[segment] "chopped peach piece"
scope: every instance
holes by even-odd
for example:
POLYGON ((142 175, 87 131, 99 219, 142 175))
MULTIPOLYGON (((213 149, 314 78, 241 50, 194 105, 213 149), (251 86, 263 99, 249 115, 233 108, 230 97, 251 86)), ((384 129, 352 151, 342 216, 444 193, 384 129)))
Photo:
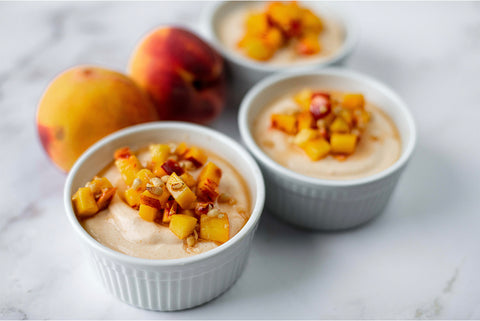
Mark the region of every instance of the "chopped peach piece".
POLYGON ((273 27, 268 29, 268 30, 264 36, 266 43, 276 50, 283 46, 285 40, 282 33, 278 28, 273 27))
POLYGON ((333 134, 332 134, 330 139, 331 149, 333 153, 351 154, 355 151, 357 139, 357 136, 352 134, 341 134, 335 133, 333 134))
POLYGON ((317 138, 306 142, 302 147, 305 152, 312 161, 316 161, 326 156, 327 156, 330 151, 330 146, 328 142, 323 138, 317 138))
POLYGON ((297 119, 295 115, 276 114, 272 114, 271 117, 271 123, 272 127, 283 131, 288 134, 289 134, 293 135, 297 133, 297 119))
POLYGON ((269 28, 269 24, 267 15, 264 13, 252 13, 247 16, 247 17, 245 25, 247 34, 252 35, 262 36, 263 35, 267 32, 269 28))
POLYGON ((90 188, 86 187, 80 187, 77 191, 72 198, 75 209, 77 216, 82 217, 87 217, 97 213, 99 210, 97 203, 92 192, 90 188))
POLYGON ((117 149, 114 153, 114 159, 128 158, 133 155, 129 147, 124 147, 117 149))
POLYGON ((187 160, 191 161, 197 168, 202 166, 206 162, 208 157, 207 156, 200 148, 195 147, 191 147, 186 153, 184 157, 187 160))
POLYGON ((123 179, 128 186, 130 186, 135 178, 137 173, 142 167, 139 161, 135 155, 131 155, 130 157, 126 158, 120 158, 115 161, 116 166, 120 172, 123 179))
POLYGON ((211 217, 207 215, 201 215, 200 220, 200 238, 207 240, 223 243, 229 240, 229 223, 228 216, 223 213, 217 216, 211 217))
POLYGON ((148 169, 142 169, 136 173, 136 178, 139 178, 141 181, 140 185, 135 188, 140 191, 144 191, 146 187, 146 185, 152 178, 157 177, 148 169))
POLYGON ((267 9, 267 13, 270 19, 273 23, 284 31, 289 37, 296 36, 301 32, 301 11, 297 3, 293 2, 286 3, 280 2, 273 2, 268 5, 267 9))
POLYGON ((299 146, 303 148, 307 142, 312 140, 318 137, 320 135, 319 134, 318 130, 316 130, 309 128, 305 128, 307 129, 303 129, 295 136, 294 143, 299 146))
POLYGON ((150 191, 146 190, 140 194, 140 203, 152 207, 159 209, 159 210, 165 207, 166 202, 167 202, 170 195, 170 194, 166 187, 164 186, 163 185, 161 195, 157 195, 150 192, 150 191))
POLYGON ((103 190, 100 196, 97 200, 97 205, 99 209, 99 211, 103 210, 106 208, 107 208, 116 192, 117 188, 111 187, 113 188, 107 188, 103 190))
POLYGON ((323 21, 310 10, 305 8, 301 10, 301 16, 302 28, 307 32, 320 33, 323 29, 323 21))
POLYGON ((250 58, 262 61, 265 61, 269 59, 273 56, 275 51, 273 47, 268 44, 265 40, 247 35, 240 41, 239 46, 244 48, 245 52, 250 58))
POLYGON ((163 212, 162 224, 163 223, 168 223, 171 221, 171 217, 177 213, 178 204, 174 201, 171 201, 167 202, 166 206, 163 212))
POLYGON ((197 193, 200 199, 208 201, 214 201, 218 195, 218 187, 222 174, 221 169, 211 162, 208 162, 203 168, 198 177, 197 182, 197 193))
POLYGON ((179 156, 183 156, 188 150, 188 147, 186 143, 184 142, 182 142, 176 147, 175 154, 179 156))
POLYGON ((346 109, 342 109, 338 115, 339 116, 345 120, 350 127, 353 123, 353 116, 351 111, 346 109))
POLYGON ((315 120, 312 114, 308 111, 303 111, 297 114, 298 130, 300 131, 303 129, 310 129, 315 127, 315 120))
POLYGON ((296 46, 296 50, 299 54, 306 55, 312 55, 317 53, 321 51, 321 47, 319 39, 318 34, 310 33, 306 33, 300 37, 296 46))
POLYGON ((179 177, 187 184, 187 186, 191 188, 195 186, 196 185, 196 181, 195 179, 190 173, 186 172, 179 177))
POLYGON ((336 133, 348 133, 350 130, 350 128, 347 122, 341 117, 336 117, 334 121, 330 124, 329 128, 331 132, 336 133))
POLYGON ((162 164, 166 161, 170 154, 170 148, 168 144, 153 144, 149 146, 149 150, 151 155, 152 162, 156 164, 162 164))
POLYGON ((171 217, 169 228, 178 238, 183 239, 192 234, 195 228, 197 222, 196 218, 188 215, 180 214, 176 214, 171 217))
POLYGON ((312 90, 308 89, 304 89, 302 90, 294 96, 295 103, 296 101, 304 111, 309 111, 312 98, 312 94, 313 94, 312 90))
POLYGON ((176 174, 172 173, 169 178, 166 184, 167 189, 182 209, 188 209, 193 208, 195 199, 196 201, 196 196, 182 179, 176 174))
POLYGON ((146 221, 153 222, 155 219, 157 215, 158 211, 158 209, 144 204, 140 204, 139 211, 138 213, 140 217, 146 221))
POLYGON ((125 199, 127 203, 130 207, 138 207, 140 204, 140 198, 141 192, 136 190, 137 189, 129 188, 125 191, 125 199))
POLYGON ((91 190, 94 196, 95 196, 102 193, 102 191, 113 187, 111 183, 107 178, 103 177, 99 177, 95 176, 92 181, 87 183, 85 187, 89 187, 91 190))
POLYGON ((365 102, 364 97, 362 94, 356 93, 352 93, 348 94, 345 94, 343 98, 342 105, 343 107, 351 109, 363 109, 364 107, 365 102))

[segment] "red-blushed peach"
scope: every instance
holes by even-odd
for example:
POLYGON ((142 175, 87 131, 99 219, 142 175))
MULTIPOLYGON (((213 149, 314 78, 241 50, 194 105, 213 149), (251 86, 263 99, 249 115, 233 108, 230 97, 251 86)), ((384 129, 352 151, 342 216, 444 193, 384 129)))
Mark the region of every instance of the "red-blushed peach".
POLYGON ((151 97, 161 118, 173 120, 189 121, 199 123, 206 123, 216 118, 225 105, 226 95, 226 79, 223 58, 208 44, 190 31, 176 27, 161 27, 151 32, 142 39, 132 55, 129 68, 129 72, 132 77, 151 97))
POLYGON ((81 66, 70 69, 59 75, 52 81, 42 97, 38 106, 36 119, 39 136, 44 149, 55 164, 64 171, 68 171, 80 155, 90 146, 101 138, 115 131, 128 126, 159 119, 155 109, 148 97, 129 77, 117 72, 96 67, 81 66))

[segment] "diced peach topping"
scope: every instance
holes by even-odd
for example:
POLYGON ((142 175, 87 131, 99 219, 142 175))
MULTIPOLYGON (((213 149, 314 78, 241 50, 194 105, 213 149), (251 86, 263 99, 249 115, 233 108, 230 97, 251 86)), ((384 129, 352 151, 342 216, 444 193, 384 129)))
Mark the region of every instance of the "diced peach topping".
POLYGON ((238 45, 244 52, 250 58, 262 61, 269 60, 275 53, 278 50, 291 42, 296 42, 295 52, 300 55, 310 55, 315 54, 321 51, 320 36, 324 28, 322 20, 310 10, 302 7, 296 2, 280 2, 276 1, 268 4, 264 10, 259 12, 253 12, 247 15, 245 22, 245 33, 238 45))
POLYGON ((198 220, 194 217, 187 215, 177 214, 172 216, 170 221, 169 228, 179 239, 184 239, 193 233, 198 220))
POLYGON ((99 209, 92 192, 89 187, 80 187, 74 195, 72 199, 76 212, 77 216, 82 217, 87 217, 96 214, 99 210, 99 209))
POLYGON ((151 222, 153 222, 157 216, 158 210, 157 208, 149 206, 144 204, 140 204, 139 211, 139 216, 146 221, 151 222))
POLYGON ((287 134, 291 134, 293 135, 297 133, 297 119, 295 115, 273 114, 271 116, 271 124, 272 128, 278 129, 283 131, 287 133, 287 134))
POLYGON ((333 153, 335 153, 352 154, 355 150, 357 140, 357 136, 352 134, 339 134, 335 133, 331 135, 331 149, 333 153))
POLYGON ((197 193, 200 199, 208 201, 214 201, 219 194, 218 189, 219 184, 222 174, 221 169, 211 162, 208 162, 202 170, 198 178, 197 187, 197 193))
POLYGON ((271 114, 271 127, 281 131, 288 135, 294 135, 293 143, 303 149, 307 156, 314 161, 321 159, 331 154, 340 161, 345 160, 348 155, 354 153, 357 143, 370 120, 370 114, 365 108, 365 97, 359 93, 348 93, 340 95, 336 92, 334 100, 328 92, 315 91, 306 88, 293 95, 293 100, 297 105, 297 110, 290 110, 284 114, 271 114))
POLYGON ((95 176, 90 182, 86 183, 85 187, 80 187, 73 196, 72 199, 76 215, 81 218, 89 217, 108 207, 112 199, 116 192, 117 188, 112 186, 112 185, 108 179, 104 177, 99 177, 95 176))
POLYGON ((218 242, 223 243, 229 240, 229 224, 228 215, 220 213, 218 216, 201 215, 200 220, 200 238, 204 239, 218 242))
MULTIPOLYGON (((187 247, 195 246, 201 233, 203 240, 223 243, 229 239, 229 224, 227 214, 219 212, 218 204, 235 205, 235 199, 225 193, 219 194, 219 187, 222 174, 222 170, 212 162, 209 163, 207 153, 198 147, 181 144, 153 144, 149 146, 151 160, 147 161, 146 168, 143 168, 136 155, 126 146, 114 152, 115 164, 127 187, 123 188, 121 198, 131 207, 138 210, 138 214, 143 220, 157 224, 168 225, 169 229, 178 237, 185 240, 187 247), (196 224, 203 215, 203 225, 196 224)), ((72 198, 76 214, 81 218, 85 218, 95 214, 109 205, 117 190, 105 177, 95 177, 92 181, 87 183, 85 187, 79 188, 72 198)))

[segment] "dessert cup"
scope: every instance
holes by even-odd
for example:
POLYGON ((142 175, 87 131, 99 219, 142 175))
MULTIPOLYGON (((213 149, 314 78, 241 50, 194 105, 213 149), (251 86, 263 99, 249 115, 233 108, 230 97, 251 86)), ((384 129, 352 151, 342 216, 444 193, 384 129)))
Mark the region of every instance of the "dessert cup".
POLYGON ((335 230, 351 228, 367 222, 381 213, 387 204, 413 152, 416 141, 416 131, 413 119, 405 103, 389 88, 376 80, 356 72, 335 68, 318 71, 277 74, 265 79, 252 88, 241 103, 238 120, 241 136, 247 147, 257 160, 264 175, 266 186, 266 207, 271 213, 292 224, 305 228, 327 230, 335 230), (402 145, 401 154, 398 160, 388 168, 375 174, 363 178, 344 180, 320 179, 303 175, 286 168, 273 160, 257 145, 252 134, 252 126, 260 110, 277 98, 289 92, 294 92, 306 87, 319 88, 349 92, 361 92, 373 103, 383 110, 394 122, 398 130, 402 145))
POLYGON ((311 61, 305 64, 297 65, 271 65, 250 59, 244 56, 240 53, 232 50, 222 43, 218 36, 219 24, 221 17, 238 8, 252 3, 248 1, 220 1, 213 4, 208 7, 203 18, 203 30, 210 42, 224 57, 232 79, 238 92, 238 96, 242 95, 253 85, 263 78, 276 72, 289 71, 305 71, 322 68, 327 66, 342 64, 354 49, 357 39, 357 29, 352 20, 346 14, 334 9, 333 7, 317 2, 300 2, 301 4, 330 19, 338 24, 343 31, 344 35, 343 43, 336 53, 329 57, 324 59, 311 61))
POLYGON ((159 122, 133 126, 109 135, 92 146, 79 158, 69 173, 64 190, 64 199, 67 217, 73 229, 87 250, 97 275, 107 290, 120 300, 134 306, 145 309, 166 311, 186 309, 208 302, 225 291, 239 278, 246 264, 252 241, 264 204, 264 182, 259 168, 250 155, 236 142, 220 133, 202 126, 178 122, 159 122), (113 250, 101 244, 86 232, 78 221, 73 209, 71 199, 74 192, 88 181, 111 162, 114 151, 122 146, 129 146, 135 150, 154 142, 184 141, 211 151, 221 156, 231 164, 245 180, 250 194, 251 206, 251 215, 246 224, 237 234, 225 243, 209 251, 186 258, 167 260, 155 260, 136 258, 113 250))

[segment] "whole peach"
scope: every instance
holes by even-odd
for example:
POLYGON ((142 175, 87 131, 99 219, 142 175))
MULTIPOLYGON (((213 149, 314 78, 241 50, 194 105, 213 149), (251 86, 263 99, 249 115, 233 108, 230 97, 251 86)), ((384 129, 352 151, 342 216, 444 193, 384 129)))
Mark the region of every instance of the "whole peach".
POLYGON ((135 50, 130 61, 129 72, 132 77, 143 89, 149 93, 161 118, 173 120, 189 121, 199 123, 206 123, 216 118, 225 105, 226 95, 226 79, 223 59, 210 45, 188 30, 176 27, 163 27, 155 30, 144 37, 135 50))
POLYGON ((102 68, 85 66, 78 66, 70 69, 61 74, 53 80, 43 95, 38 106, 36 119, 39 136, 44 149, 55 164, 64 171, 68 171, 80 155, 90 146, 101 138, 115 131, 128 126, 159 119, 155 109, 145 93, 128 77, 120 73, 102 68))

